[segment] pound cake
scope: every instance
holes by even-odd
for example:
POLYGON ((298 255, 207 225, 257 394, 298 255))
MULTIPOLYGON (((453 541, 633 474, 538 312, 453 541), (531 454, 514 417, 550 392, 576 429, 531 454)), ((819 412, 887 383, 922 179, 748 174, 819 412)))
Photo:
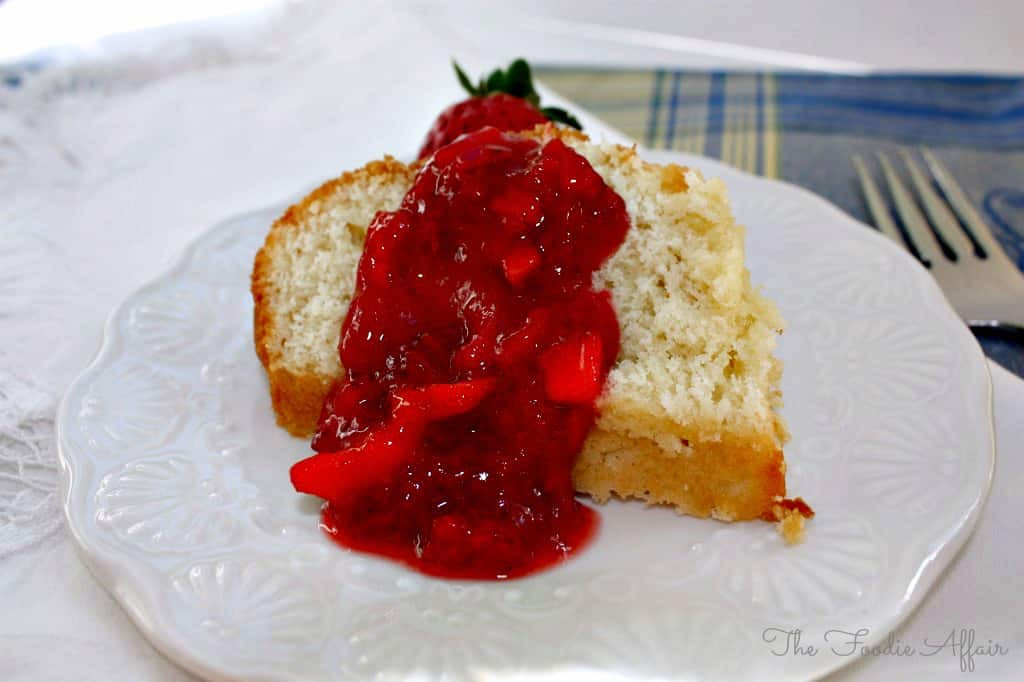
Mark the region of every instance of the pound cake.
MULTIPOLYGON (((573 468, 575 490, 602 502, 614 496, 670 505, 681 513, 730 521, 761 518, 776 521, 789 542, 801 540, 806 504, 785 499, 784 424, 779 414, 781 363, 772 354, 784 324, 776 307, 752 286, 744 261, 744 232, 734 221, 722 181, 706 179, 695 169, 644 162, 631 147, 592 143, 584 134, 543 124, 525 135, 543 142, 558 138, 584 157, 625 203, 631 225, 621 247, 594 275, 595 288, 608 290, 621 327, 621 349, 597 401, 598 417, 573 468)), ((413 182, 418 168, 387 157, 325 183, 276 220, 255 260, 252 282, 255 346, 267 374, 277 422, 297 437, 313 434, 326 395, 344 373, 338 354, 339 332, 349 304, 367 227, 379 211, 395 211, 413 182)))

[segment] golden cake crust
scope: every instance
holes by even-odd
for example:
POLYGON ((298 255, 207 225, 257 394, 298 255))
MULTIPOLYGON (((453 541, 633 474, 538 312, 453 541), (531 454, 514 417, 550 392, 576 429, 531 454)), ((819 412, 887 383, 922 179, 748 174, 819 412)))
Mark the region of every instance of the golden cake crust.
POLYGON ((251 290, 254 302, 254 342, 257 354, 267 373, 271 398, 278 424, 294 436, 309 437, 315 428, 324 398, 338 376, 328 375, 311 370, 295 371, 286 364, 280 337, 282 332, 276 326, 273 313, 276 297, 280 292, 272 276, 273 271, 282 266, 278 258, 287 232, 305 229, 315 206, 338 196, 343 196, 369 181, 408 187, 415 174, 415 168, 388 156, 381 160, 372 162, 361 168, 325 182, 287 210, 273 225, 255 259, 251 279, 251 290))
POLYGON ((613 496, 643 500, 649 504, 667 504, 675 507, 679 513, 728 521, 761 518, 777 499, 785 493, 785 466, 782 452, 769 443, 727 444, 710 442, 691 445, 688 452, 680 454, 667 452, 651 440, 630 437, 595 427, 589 436, 575 465, 573 475, 577 489, 602 503, 613 496))

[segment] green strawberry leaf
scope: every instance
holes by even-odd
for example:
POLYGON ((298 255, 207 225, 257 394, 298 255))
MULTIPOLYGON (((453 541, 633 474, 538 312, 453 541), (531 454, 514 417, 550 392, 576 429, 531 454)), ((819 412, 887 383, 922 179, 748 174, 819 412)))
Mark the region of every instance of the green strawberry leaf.
POLYGON ((488 94, 502 92, 507 92, 506 87, 506 79, 505 74, 501 69, 496 69, 487 77, 485 88, 485 93, 488 94))
POLYGON ((535 92, 533 87, 530 69, 527 63, 522 59, 517 59, 512 62, 507 71, 506 81, 508 94, 523 98, 535 92))
POLYGON ((577 130, 582 130, 582 126, 578 119, 564 109, 557 107, 545 107, 539 110, 551 121, 564 124, 577 130))
POLYGON ((578 130, 582 129, 580 122, 571 114, 565 110, 557 107, 540 108, 540 98, 533 84, 530 66, 523 58, 516 58, 505 70, 496 69, 474 86, 469 78, 454 60, 453 65, 458 81, 471 96, 482 97, 497 93, 504 93, 524 99, 536 108, 551 121, 569 126, 578 130))
POLYGON ((457 79, 464 89, 472 96, 477 96, 481 93, 478 88, 474 86, 467 75, 458 64, 453 59, 452 64, 456 73, 457 79))

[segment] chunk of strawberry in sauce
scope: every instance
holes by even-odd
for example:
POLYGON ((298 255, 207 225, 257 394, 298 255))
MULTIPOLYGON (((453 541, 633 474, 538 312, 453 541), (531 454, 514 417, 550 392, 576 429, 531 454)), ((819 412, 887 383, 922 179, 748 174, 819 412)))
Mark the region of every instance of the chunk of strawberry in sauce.
POLYGON ((600 394, 603 382, 602 366, 603 362, 602 341, 598 335, 588 332, 571 338, 549 348, 540 358, 540 365, 544 374, 546 394, 553 402, 573 404, 591 404, 600 394))

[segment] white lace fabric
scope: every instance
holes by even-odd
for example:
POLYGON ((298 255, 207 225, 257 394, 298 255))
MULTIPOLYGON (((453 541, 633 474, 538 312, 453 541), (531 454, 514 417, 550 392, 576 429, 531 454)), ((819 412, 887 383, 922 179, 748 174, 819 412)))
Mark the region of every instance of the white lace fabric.
POLYGON ((58 472, 54 435, 54 420, 55 398, 45 390, 0 369, 0 559, 33 545, 56 531, 63 523, 59 504, 58 472))
MULTIPOLYGON (((44 68, 0 66, 0 255, 0 561, 28 549, 63 527, 53 418, 61 393, 98 348, 104 318, 117 302, 159 272, 194 236, 228 213, 270 201, 240 197, 222 186, 204 197, 191 190, 195 178, 190 170, 173 174, 157 162, 188 168, 234 124, 226 117, 217 129, 203 130, 208 101, 237 86, 224 108, 254 108, 262 96, 252 81, 286 73, 280 36, 309 37, 325 7, 308 2, 280 5, 227 31, 220 25, 123 37, 84 49, 71 60, 60 54, 44 68), (182 101, 195 103, 186 110, 172 108, 182 101), (181 204, 194 211, 174 211, 181 204), (148 209, 159 217, 147 219, 148 209)), ((219 169, 224 177, 233 178, 244 161, 237 147, 225 152, 219 169)), ((321 41, 311 40, 304 51, 316 57, 321 41)))

